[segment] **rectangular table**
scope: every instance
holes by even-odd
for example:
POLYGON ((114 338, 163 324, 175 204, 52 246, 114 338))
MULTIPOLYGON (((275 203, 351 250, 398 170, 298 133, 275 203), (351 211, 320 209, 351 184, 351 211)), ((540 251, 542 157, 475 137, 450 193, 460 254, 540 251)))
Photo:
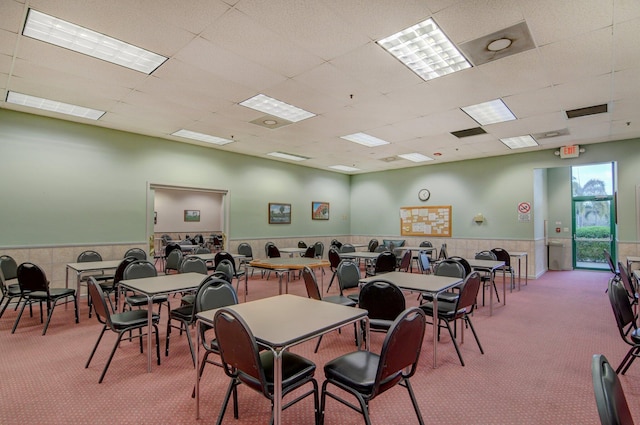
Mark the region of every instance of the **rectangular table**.
MULTIPOLYGON (((482 260, 465 258, 473 269, 477 271, 481 271, 491 273, 492 279, 495 274, 495 271, 499 269, 505 265, 505 261, 482 260)), ((503 267, 503 305, 506 305, 506 272, 503 267)), ((490 288, 490 316, 492 315, 493 309, 493 288, 490 288)))
POLYGON ((282 255, 283 253, 290 254, 288 255, 293 258, 294 254, 303 254, 306 252, 307 248, 292 247, 287 247, 283 248, 280 248, 279 251, 282 255))
MULTIPOLYGON (((148 364, 148 372, 151 372, 152 354, 152 330, 153 298, 160 295, 168 295, 196 289, 199 285, 208 276, 198 273, 179 273, 145 278, 123 280, 119 282, 119 289, 129 290, 147 297, 148 305, 148 329, 147 342, 148 364)), ((124 295, 120 298, 124 300, 124 295)))
MULTIPOLYGON (((329 267, 330 265, 329 261, 315 258, 297 257, 286 258, 280 257, 275 258, 255 259, 246 264, 247 268, 254 268, 274 271, 278 277, 279 281, 279 294, 282 295, 282 279, 284 274, 287 274, 286 288, 285 292, 288 293, 288 285, 289 281, 288 276, 291 271, 297 270, 301 270, 305 267, 316 268, 329 267)), ((248 289, 248 270, 245 274, 245 282, 244 301, 246 301, 246 296, 248 289)), ((323 289, 323 279, 321 273, 321 292, 323 289)))
POLYGON ((528 253, 526 252, 509 252, 510 257, 519 259, 518 260, 518 290, 520 290, 521 282, 521 260, 524 256, 525 260, 525 285, 528 285, 528 253))
MULTIPOLYGON (((286 294, 226 307, 240 314, 247 324, 259 344, 271 350, 274 354, 274 398, 273 407, 274 424, 279 425, 281 421, 282 403, 282 353, 290 347, 344 326, 361 320, 365 320, 366 349, 369 350, 369 324, 366 310, 311 299, 288 294, 286 294)), ((200 327, 203 323, 212 327, 216 309, 198 313, 196 324, 197 345, 196 386, 196 418, 200 419, 199 406, 199 386, 198 371, 200 367, 201 355, 200 327)))
MULTIPOLYGON (((412 259, 411 263, 410 264, 410 269, 411 273, 413 270, 412 268, 413 264, 414 254, 413 256, 414 251, 420 252, 421 251, 425 251, 429 253, 430 254, 438 250, 437 249, 436 247, 432 247, 410 246, 401 246, 403 247, 399 247, 396 249, 403 250, 407 250, 411 251, 412 259)), ((432 260, 431 257, 430 260, 432 260)))
POLYGON ((72 270, 76 275, 76 293, 79 299, 81 292, 81 283, 83 274, 87 274, 99 272, 103 272, 107 270, 115 270, 123 260, 121 259, 117 260, 100 261, 90 262, 82 262, 68 263, 66 266, 66 272, 65 287, 69 288, 69 271, 72 270))
POLYGON ((446 291, 463 283, 463 279, 450 277, 402 272, 389 272, 359 280, 363 284, 373 280, 381 279, 390 281, 400 288, 406 290, 433 293, 433 368, 437 367, 437 346, 438 324, 438 305, 437 296, 446 291))

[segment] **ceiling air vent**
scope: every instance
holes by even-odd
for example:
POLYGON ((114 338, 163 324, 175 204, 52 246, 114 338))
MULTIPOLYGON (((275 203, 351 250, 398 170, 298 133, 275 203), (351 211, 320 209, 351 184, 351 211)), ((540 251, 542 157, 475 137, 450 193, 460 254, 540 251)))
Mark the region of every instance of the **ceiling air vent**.
POLYGON ((398 157, 394 156, 390 156, 392 157, 381 158, 381 161, 388 162, 392 162, 398 160, 398 157))
POLYGON ((476 135, 485 134, 487 132, 480 127, 474 127, 476 128, 472 128, 453 132, 450 133, 458 138, 462 138, 476 135))
POLYGON ((537 140, 558 137, 562 136, 566 136, 570 134, 568 128, 564 128, 564 129, 557 130, 553 130, 540 133, 532 134, 532 137, 537 140))
POLYGON ((582 108, 571 110, 566 110, 566 114, 568 118, 572 118, 581 117, 589 115, 604 113, 608 113, 608 108, 607 104, 598 105, 582 108))

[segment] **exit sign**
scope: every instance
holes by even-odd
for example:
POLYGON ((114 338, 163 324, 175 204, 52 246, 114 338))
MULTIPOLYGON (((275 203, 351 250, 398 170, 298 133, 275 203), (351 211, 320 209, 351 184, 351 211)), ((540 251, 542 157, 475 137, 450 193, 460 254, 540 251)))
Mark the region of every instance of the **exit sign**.
POLYGON ((565 146, 561 147, 560 152, 560 157, 564 159, 565 158, 575 158, 579 156, 579 145, 572 145, 568 146, 565 146))

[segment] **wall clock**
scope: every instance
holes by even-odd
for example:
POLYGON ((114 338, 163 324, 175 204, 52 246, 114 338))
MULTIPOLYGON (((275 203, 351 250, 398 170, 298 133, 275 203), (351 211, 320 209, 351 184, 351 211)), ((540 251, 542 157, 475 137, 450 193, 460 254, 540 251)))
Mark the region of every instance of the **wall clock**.
POLYGON ((418 197, 420 201, 425 201, 429 200, 430 196, 430 191, 427 189, 420 189, 418 193, 418 197))

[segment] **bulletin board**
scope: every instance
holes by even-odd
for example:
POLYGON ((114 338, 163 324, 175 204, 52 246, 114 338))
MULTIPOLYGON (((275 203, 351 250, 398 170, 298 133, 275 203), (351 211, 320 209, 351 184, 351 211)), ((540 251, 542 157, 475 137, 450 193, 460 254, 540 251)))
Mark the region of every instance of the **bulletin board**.
POLYGON ((451 237, 451 206, 417 206, 413 207, 400 207, 401 236, 420 236, 443 237, 451 237))

